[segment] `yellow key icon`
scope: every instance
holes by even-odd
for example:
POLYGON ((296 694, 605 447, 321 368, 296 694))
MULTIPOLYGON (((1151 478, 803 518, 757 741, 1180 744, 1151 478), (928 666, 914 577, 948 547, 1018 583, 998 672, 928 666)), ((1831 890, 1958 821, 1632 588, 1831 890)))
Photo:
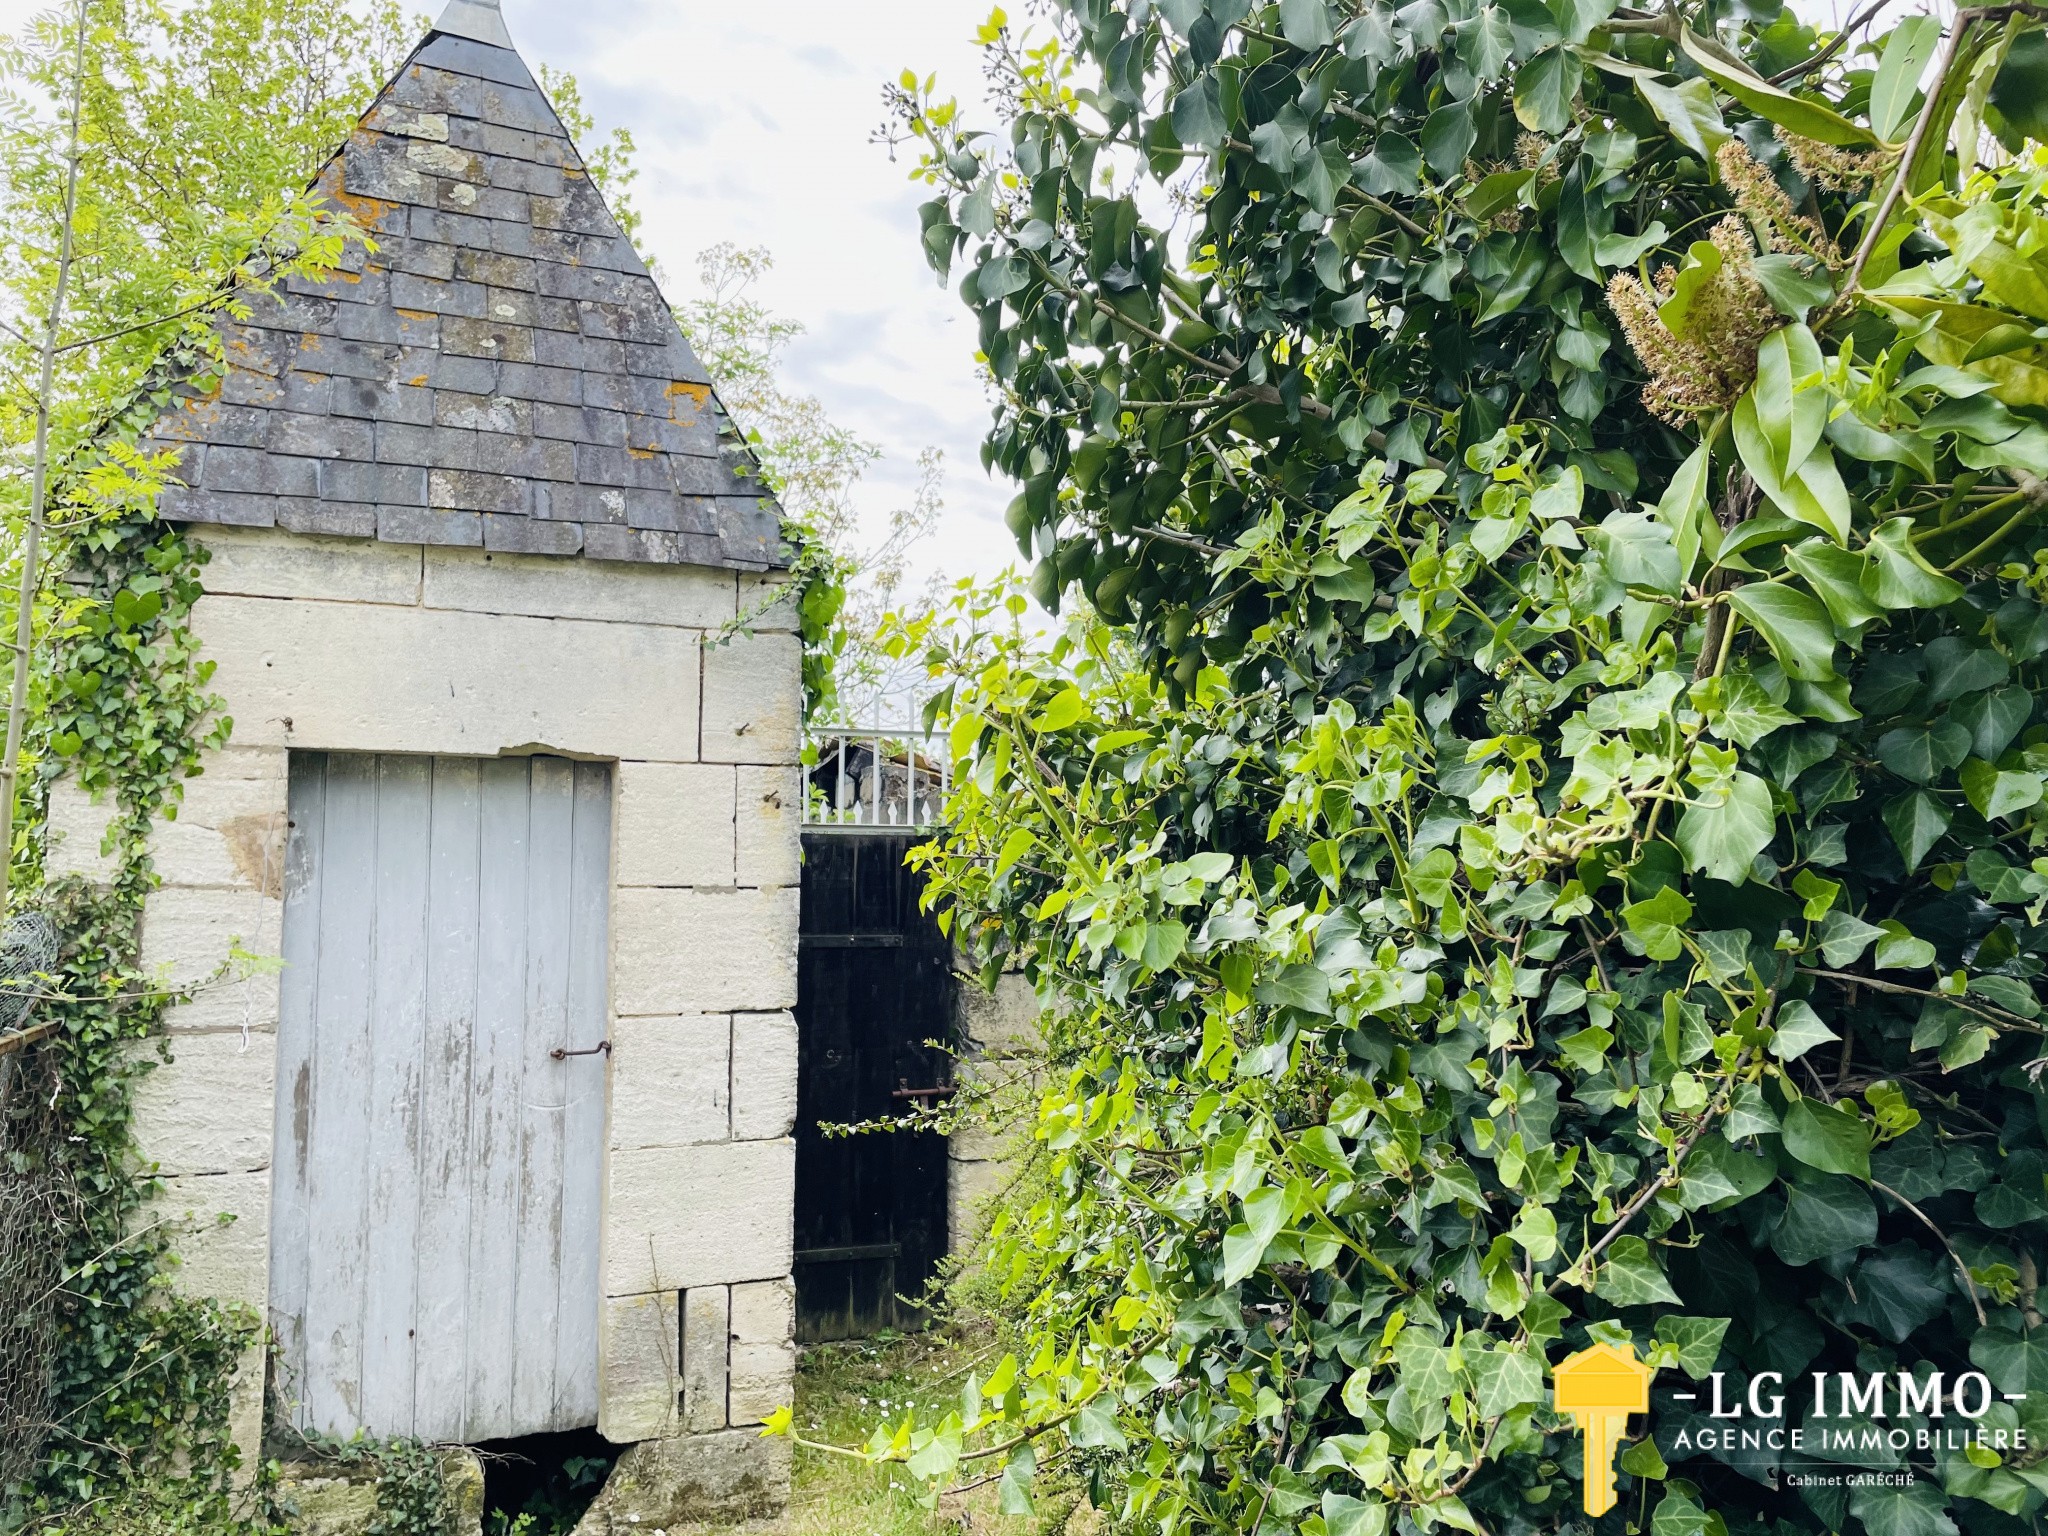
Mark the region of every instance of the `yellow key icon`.
POLYGON ((1630 1414, 1648 1412, 1652 1368, 1636 1359, 1632 1345, 1616 1345, 1598 1343, 1560 1363, 1554 1370, 1554 1406, 1557 1412, 1570 1414, 1581 1427, 1583 1444, 1583 1504, 1587 1514, 1598 1517, 1610 1511, 1615 1505, 1615 1455, 1630 1414))

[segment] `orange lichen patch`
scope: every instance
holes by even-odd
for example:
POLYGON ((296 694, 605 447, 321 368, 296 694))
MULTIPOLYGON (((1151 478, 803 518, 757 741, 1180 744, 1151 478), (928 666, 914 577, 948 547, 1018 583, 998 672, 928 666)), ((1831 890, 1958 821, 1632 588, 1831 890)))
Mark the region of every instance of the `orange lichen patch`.
POLYGON ((397 202, 360 194, 354 194, 337 185, 329 194, 336 203, 346 210, 359 225, 365 228, 373 227, 385 216, 400 207, 397 202))
POLYGON ((321 350, 325 339, 318 334, 311 332, 302 333, 299 350, 303 354, 313 353, 321 350))
POLYGON ((702 406, 710 395, 710 385, 676 381, 666 387, 665 394, 670 398, 688 397, 695 405, 702 406))
POLYGON ((630 457, 642 460, 653 460, 660 456, 657 450, 645 449, 629 444, 627 450, 630 457))
POLYGON ((401 317, 409 321, 418 322, 428 322, 435 318, 433 312, 420 311, 401 308, 397 308, 395 312, 401 317))
POLYGON ((413 387, 423 387, 427 385, 429 381, 429 375, 421 375, 413 377, 409 382, 413 387))

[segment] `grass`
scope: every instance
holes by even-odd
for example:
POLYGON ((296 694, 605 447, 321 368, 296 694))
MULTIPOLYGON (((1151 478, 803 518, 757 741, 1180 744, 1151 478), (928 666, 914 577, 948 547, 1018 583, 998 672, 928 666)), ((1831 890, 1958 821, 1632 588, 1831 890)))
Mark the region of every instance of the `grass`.
MULTIPOLYGON (((959 1536, 1098 1536, 1099 1521, 1085 1505, 1075 1511, 1072 1496, 1045 1495, 1035 1519, 998 1515, 994 1485, 943 1498, 938 1512, 926 1511, 910 1493, 902 1468, 870 1467, 849 1459, 799 1447, 795 1455, 791 1506, 777 1521, 672 1532, 671 1536, 959 1536)), ((955 1406, 967 1371, 994 1363, 983 1340, 939 1331, 806 1347, 799 1362, 794 1406, 797 1429, 807 1439, 851 1447, 863 1443, 880 1422, 898 1423, 911 1410, 930 1421, 955 1406)))

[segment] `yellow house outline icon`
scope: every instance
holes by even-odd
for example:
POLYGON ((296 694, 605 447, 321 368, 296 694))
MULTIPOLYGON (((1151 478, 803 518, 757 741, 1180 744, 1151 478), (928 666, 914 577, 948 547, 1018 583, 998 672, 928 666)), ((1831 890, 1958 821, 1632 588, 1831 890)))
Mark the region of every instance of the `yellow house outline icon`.
POLYGON ((1556 1412, 1571 1414, 1581 1426, 1584 1460, 1582 1503, 1587 1513, 1598 1517, 1614 1507, 1614 1457, 1629 1414, 1647 1412, 1654 1369, 1636 1358, 1632 1346, 1599 1342, 1561 1362, 1553 1371, 1553 1402, 1556 1412))

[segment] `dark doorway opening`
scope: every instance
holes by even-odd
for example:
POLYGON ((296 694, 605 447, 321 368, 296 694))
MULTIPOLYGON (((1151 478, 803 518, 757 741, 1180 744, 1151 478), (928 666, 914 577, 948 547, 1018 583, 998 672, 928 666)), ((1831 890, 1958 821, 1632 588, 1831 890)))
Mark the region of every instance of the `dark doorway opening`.
POLYGON ((801 911, 795 1255, 799 1341, 808 1343, 860 1337, 921 1324, 920 1296, 948 1250, 948 1164, 945 1139, 932 1131, 905 1130, 830 1137, 820 1128, 900 1117, 917 1104, 936 1104, 952 1083, 952 1055, 928 1041, 950 1042, 955 1027, 949 942, 918 905, 921 881, 903 860, 924 834, 863 828, 805 832, 801 911))
POLYGON ((604 1440, 594 1427, 484 1442, 474 1446, 485 1473, 484 1536, 564 1536, 574 1528, 597 1496, 624 1448, 604 1440))

